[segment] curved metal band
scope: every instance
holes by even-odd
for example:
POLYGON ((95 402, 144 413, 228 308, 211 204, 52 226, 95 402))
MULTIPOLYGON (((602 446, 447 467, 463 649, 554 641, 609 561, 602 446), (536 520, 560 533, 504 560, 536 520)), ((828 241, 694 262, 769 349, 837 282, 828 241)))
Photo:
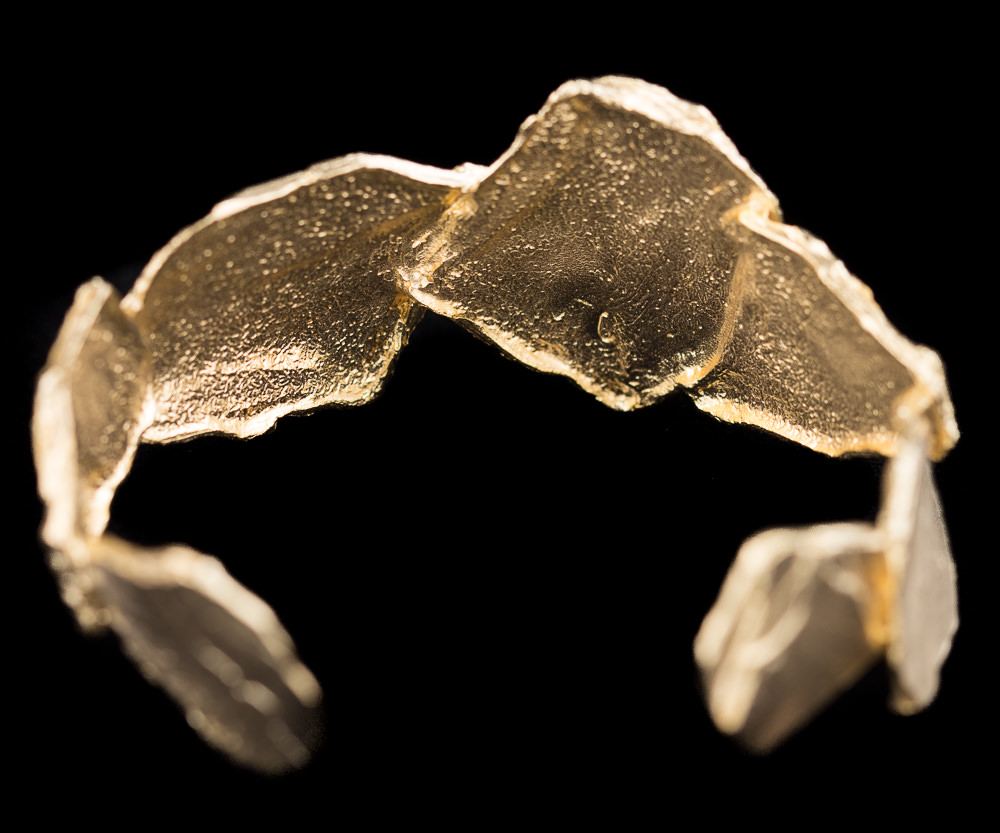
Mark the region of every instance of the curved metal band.
POLYGON ((231 578, 215 560, 183 546, 150 551, 105 534, 112 495, 131 465, 138 442, 169 442, 208 432, 254 437, 286 413, 375 397, 425 307, 460 321, 532 368, 568 376, 610 407, 627 410, 652 403, 679 385, 704 409, 725 420, 754 424, 828 454, 874 452, 892 457, 878 522, 765 532, 745 544, 694 645, 717 726, 762 749, 778 743, 879 656, 887 655, 897 683, 896 708, 909 712, 930 703, 957 622, 954 571, 928 465, 951 448, 958 436, 940 359, 893 330, 865 287, 812 235, 781 223, 777 202, 705 110, 635 79, 606 78, 561 86, 494 165, 442 171, 387 157, 351 155, 241 193, 177 236, 153 258, 125 299, 97 277, 80 289, 40 378, 33 426, 40 491, 48 509, 41 536, 54 553, 65 596, 86 628, 113 626, 143 669, 181 701, 194 728, 242 763, 274 771, 305 762, 319 689, 269 607, 231 578))

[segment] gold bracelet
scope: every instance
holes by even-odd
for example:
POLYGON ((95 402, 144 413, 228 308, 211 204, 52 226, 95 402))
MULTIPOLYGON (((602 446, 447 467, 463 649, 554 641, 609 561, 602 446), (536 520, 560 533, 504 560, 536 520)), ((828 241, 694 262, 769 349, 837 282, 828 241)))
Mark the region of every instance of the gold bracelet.
POLYGON ((239 762, 270 772, 304 764, 310 753, 309 729, 321 692, 270 608, 228 575, 218 561, 184 546, 149 550, 106 534, 112 496, 132 464, 138 442, 172 442, 211 432, 250 438, 267 430, 284 414, 330 405, 362 404, 376 396, 425 308, 459 321, 533 369, 567 376, 607 406, 625 411, 651 404, 679 386, 718 419, 755 425, 826 454, 873 453, 890 457, 878 521, 765 532, 745 543, 694 644, 712 716, 719 728, 762 750, 779 743, 882 655, 893 670, 895 708, 910 712, 931 703, 957 621, 954 570, 929 468, 959 437, 940 359, 893 330, 865 287, 811 234, 781 223, 777 201, 705 110, 639 80, 611 77, 566 83, 523 126, 510 150, 489 168, 469 165, 449 172, 381 156, 347 155, 226 199, 156 254, 125 298, 98 277, 80 288, 39 380, 33 428, 40 492, 48 509, 41 533, 72 609, 85 629, 113 628, 144 672, 179 700, 193 728, 239 762))

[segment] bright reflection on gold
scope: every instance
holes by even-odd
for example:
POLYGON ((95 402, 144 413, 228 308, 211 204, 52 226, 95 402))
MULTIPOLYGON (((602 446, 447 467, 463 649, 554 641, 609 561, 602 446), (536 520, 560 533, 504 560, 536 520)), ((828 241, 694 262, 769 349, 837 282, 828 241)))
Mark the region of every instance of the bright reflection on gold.
POLYGON ((777 201, 705 110, 637 79, 605 78, 568 83, 555 92, 494 166, 439 170, 388 157, 353 155, 253 188, 224 202, 157 253, 124 300, 98 277, 80 289, 39 380, 33 428, 40 492, 48 510, 42 532, 70 605, 89 629, 111 625, 137 663, 183 705, 193 728, 240 763, 272 772, 303 764, 309 756, 310 726, 320 690, 270 608, 231 578, 216 560, 181 546, 151 551, 105 535, 111 499, 141 441, 168 442, 211 431, 254 437, 284 414, 332 403, 362 403, 376 395, 425 307, 462 321, 532 368, 568 376, 607 405, 626 410, 649 404, 680 385, 704 409, 727 421, 751 423, 828 454, 872 452, 892 456, 879 522, 766 532, 746 543, 695 644, 711 712, 719 727, 763 748, 776 744, 879 656, 886 655, 896 677, 896 708, 911 712, 931 702, 956 623, 954 573, 927 461, 943 456, 959 436, 938 355, 909 342, 891 327, 865 287, 815 237, 781 222, 777 201))

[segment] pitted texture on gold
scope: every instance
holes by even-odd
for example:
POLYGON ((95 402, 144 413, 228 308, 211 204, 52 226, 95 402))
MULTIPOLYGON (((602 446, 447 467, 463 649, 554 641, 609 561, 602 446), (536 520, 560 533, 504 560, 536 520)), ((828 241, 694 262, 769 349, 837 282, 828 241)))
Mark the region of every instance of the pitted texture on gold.
POLYGON ((421 312, 396 286, 391 269, 416 232, 438 217, 462 177, 378 157, 355 156, 320 165, 292 177, 252 189, 219 205, 208 218, 178 234, 151 262, 123 304, 146 337, 153 355, 153 394, 156 404, 155 421, 144 436, 147 441, 173 440, 212 430, 248 437, 265 431, 282 414, 329 404, 366 402, 376 394, 421 312), (393 168, 426 173, 422 182, 393 168))
POLYGON ((124 301, 99 278, 80 289, 40 378, 33 425, 39 490, 48 509, 42 535, 63 578, 64 594, 85 626, 111 624, 139 664, 182 704, 194 729, 244 764, 274 772, 306 761, 319 690, 271 609, 230 577, 216 560, 181 546, 153 551, 104 535, 112 495, 130 465, 138 441, 165 442, 211 431, 249 437, 268 429, 281 414, 331 404, 361 404, 376 395, 424 306, 464 322, 534 369, 567 375, 607 405, 626 410, 651 403, 678 385, 689 387, 698 405, 725 420, 753 423, 830 455, 859 450, 894 455, 878 526, 850 525, 768 533, 746 545, 697 642, 713 715, 721 727, 763 747, 777 743, 884 650, 897 677, 897 707, 909 711, 929 703, 956 623, 953 570, 925 456, 942 457, 958 437, 940 359, 896 333, 862 284, 814 237, 781 223, 776 201, 707 111, 633 78, 606 78, 561 86, 494 165, 442 171, 387 157, 348 156, 243 192, 179 234, 154 257, 124 301))
MULTIPOLYGON (((902 394, 917 389, 933 391, 943 386, 943 373, 936 355, 905 340, 888 322, 872 298, 870 290, 852 276, 823 243, 802 230, 772 222, 756 206, 739 211, 739 237, 743 241, 733 296, 735 327, 719 364, 696 386, 695 402, 702 408, 728 421, 752 423, 829 454, 871 450, 891 456, 898 440, 897 412, 902 394)), ((938 429, 931 449, 938 457, 954 444, 958 432, 946 397, 931 410, 938 429)))
POLYGON ((541 370, 565 373, 608 405, 625 410, 653 401, 679 384, 692 384, 716 363, 732 328, 728 308, 740 246, 726 218, 734 208, 753 198, 776 205, 742 161, 733 159, 708 138, 719 129, 710 115, 652 87, 642 90, 653 101, 641 110, 627 111, 616 97, 621 85, 607 81, 569 84, 554 94, 540 114, 525 125, 513 146, 475 190, 441 219, 438 228, 415 251, 413 265, 404 274, 405 285, 417 300, 440 313, 468 321, 518 359, 541 370))
POLYGON ((630 79, 608 78, 568 83, 554 93, 540 113, 526 122, 510 150, 440 218, 434 228, 420 237, 399 273, 403 287, 420 303, 444 315, 466 321, 520 361, 541 370, 567 375, 610 407, 626 410, 653 402, 678 385, 693 386, 696 405, 727 421, 752 423, 831 455, 864 450, 892 455, 897 438, 896 411, 901 396, 922 389, 932 399, 933 457, 941 457, 958 436, 938 359, 907 341, 890 325, 866 288, 820 242, 802 230, 781 224, 777 201, 721 132, 711 115, 662 89, 630 79))

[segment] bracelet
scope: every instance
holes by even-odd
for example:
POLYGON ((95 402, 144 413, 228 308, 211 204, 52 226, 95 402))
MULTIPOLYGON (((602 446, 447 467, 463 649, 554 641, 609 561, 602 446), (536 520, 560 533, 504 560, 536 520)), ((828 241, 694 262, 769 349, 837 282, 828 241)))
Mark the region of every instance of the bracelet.
POLYGON ((201 736, 243 764, 274 772, 306 763, 320 691, 270 607, 231 578, 218 561, 182 545, 150 550, 107 534, 112 496, 129 469, 139 442, 172 442, 211 432, 252 438, 285 414, 330 405, 362 404, 376 396, 425 308, 459 321, 531 368, 568 377, 609 407, 628 411, 653 403, 679 386, 704 410, 728 422, 749 423, 830 455, 873 452, 890 458, 877 522, 762 532, 743 546, 694 644, 711 714, 718 727, 760 750, 774 747, 883 655, 894 676, 894 708, 909 713, 930 704, 958 619, 954 571, 929 467, 954 445, 958 433, 940 359, 896 333, 865 288, 814 236, 781 223, 776 200, 704 109, 636 79, 606 78, 564 84, 522 128, 510 149, 490 167, 467 165, 449 172, 379 155, 348 155, 226 199, 156 254, 125 298, 98 277, 80 288, 39 379, 33 429, 39 489, 47 509, 41 533, 69 604, 86 630, 114 629, 145 674, 174 695, 201 736))

